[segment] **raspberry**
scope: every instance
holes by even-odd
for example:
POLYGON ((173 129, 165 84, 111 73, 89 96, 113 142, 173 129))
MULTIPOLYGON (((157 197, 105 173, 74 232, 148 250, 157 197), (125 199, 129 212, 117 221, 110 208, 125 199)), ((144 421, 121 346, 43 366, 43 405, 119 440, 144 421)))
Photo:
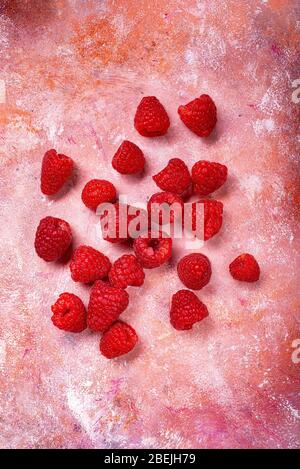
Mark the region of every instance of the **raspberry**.
POLYGON ((223 206, 222 202, 212 199, 207 200, 203 200, 204 206, 204 239, 205 241, 209 239, 218 233, 222 226, 223 206))
POLYGON ((72 173, 74 164, 72 159, 67 156, 62 154, 58 154, 53 148, 45 153, 42 163, 41 176, 41 190, 43 194, 48 195, 53 195, 59 191, 65 183, 72 173))
POLYGON ((67 222, 61 219, 49 216, 41 220, 37 228, 35 239, 35 249, 38 256, 48 262, 55 261, 61 258, 70 246, 72 239, 72 234, 70 226, 67 222))
POLYGON ((144 169, 145 163, 145 159, 143 153, 138 146, 131 142, 125 139, 113 157, 112 161, 112 165, 115 170, 124 175, 128 174, 132 174, 140 172, 144 169))
MULTIPOLYGON (((135 207, 131 207, 125 204, 116 203, 114 206, 114 213, 110 213, 106 208, 100 216, 103 239, 112 243, 120 243, 129 242, 131 239, 129 231, 129 227, 130 223, 138 217, 144 221, 145 229, 148 225, 148 217, 147 212, 139 208, 135 207), (111 227, 113 228, 113 232, 110 231, 111 227)), ((137 226, 132 228, 140 229, 140 223, 137 222, 137 226)))
POLYGON ((110 182, 105 180, 93 179, 88 182, 83 189, 81 197, 84 204, 89 208, 95 211, 100 204, 105 203, 111 203, 115 202, 116 198, 116 190, 114 185, 110 182))
POLYGON ((223 205, 222 202, 212 199, 204 199, 192 203, 192 230, 196 232, 197 225, 196 227, 197 219, 196 215, 197 213, 196 209, 198 204, 204 204, 204 240, 206 241, 211 238, 218 233, 222 226, 223 205))
POLYGON ((181 119, 186 126, 193 132, 197 135, 201 137, 206 137, 210 135, 216 124, 217 120, 217 110, 215 104, 209 95, 204 94, 185 105, 181 105, 178 109, 178 113, 181 119))
POLYGON ((198 253, 193 253, 183 257, 178 263, 177 268, 178 275, 183 284, 188 288, 195 290, 199 290, 203 288, 209 282, 211 275, 211 265, 209 259, 205 255, 198 253))
POLYGON ((240 281, 251 282, 255 282, 259 279, 260 275, 260 268, 255 258, 251 254, 245 253, 238 256, 229 266, 229 270, 233 278, 240 281))
POLYGON ((141 286, 144 282, 145 275, 142 266, 134 255, 124 255, 117 259, 114 263, 109 273, 109 280, 111 285, 117 287, 121 288, 125 288, 128 286, 141 286))
POLYGON ((108 329, 113 322, 117 320, 121 313, 127 308, 129 301, 128 293, 123 289, 111 286, 110 285, 99 280, 95 282, 92 288, 88 308, 88 325, 91 330, 103 332, 108 329))
POLYGON ((208 312, 207 308, 198 298, 194 293, 188 290, 180 290, 172 296, 172 299, 170 313, 170 321, 173 327, 178 330, 187 330, 191 329, 194 324, 202 320, 208 316, 208 312))
POLYGON ((144 268, 149 268, 149 269, 158 267, 169 260, 172 254, 172 239, 168 237, 163 237, 163 233, 147 233, 149 234, 144 234, 137 238, 134 242, 133 248, 136 256, 144 268))
POLYGON ((165 191, 180 195, 186 190, 187 190, 191 182, 191 177, 188 169, 185 163, 181 159, 177 158, 172 158, 174 159, 170 159, 166 167, 157 174, 153 176, 153 179, 159 188, 165 191))
POLYGON ((158 99, 153 96, 143 98, 137 108, 134 120, 134 125, 136 129, 142 136, 149 137, 154 137, 164 135, 167 131, 170 125, 170 121, 165 109, 158 99))
POLYGON ((177 217, 178 219, 180 215, 182 216, 183 209, 184 205, 182 199, 178 195, 168 192, 159 192, 152 195, 149 200, 147 206, 148 212, 151 217, 152 221, 158 220, 160 226, 161 225, 169 222, 172 224, 177 217), (170 210, 163 206, 162 204, 166 204, 169 206, 176 204, 175 210, 170 210), (162 205, 161 207, 155 207, 154 204, 162 205), (170 213, 170 216, 167 215, 170 213))
POLYGON ((109 271, 111 267, 111 264, 108 258, 104 254, 89 246, 80 246, 74 251, 70 265, 71 274, 72 278, 75 282, 90 283, 103 278, 107 277, 109 271))
POLYGON ((227 178, 227 167, 224 165, 218 163, 206 161, 199 161, 195 163, 192 169, 192 180, 194 184, 194 192, 202 196, 205 196, 213 192, 221 187, 225 182, 227 178))
POLYGON ((122 321, 117 321, 105 332, 100 341, 100 351, 102 355, 109 359, 115 358, 128 353, 134 348, 138 340, 138 337, 135 330, 129 325, 122 321))
POLYGON ((54 325, 60 329, 71 332, 80 332, 87 328, 87 315, 86 310, 83 303, 79 297, 73 294, 69 293, 62 293, 59 297, 55 304, 51 306, 51 308, 53 315, 51 319, 54 325))

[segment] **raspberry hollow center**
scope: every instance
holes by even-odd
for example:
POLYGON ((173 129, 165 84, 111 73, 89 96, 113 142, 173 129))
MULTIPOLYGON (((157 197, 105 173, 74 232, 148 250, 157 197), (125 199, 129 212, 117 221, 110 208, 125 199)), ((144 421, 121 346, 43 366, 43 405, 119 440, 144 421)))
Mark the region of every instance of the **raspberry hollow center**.
POLYGON ((147 254, 152 255, 156 252, 159 248, 160 243, 158 239, 151 239, 147 241, 148 248, 147 246, 146 250, 147 254))

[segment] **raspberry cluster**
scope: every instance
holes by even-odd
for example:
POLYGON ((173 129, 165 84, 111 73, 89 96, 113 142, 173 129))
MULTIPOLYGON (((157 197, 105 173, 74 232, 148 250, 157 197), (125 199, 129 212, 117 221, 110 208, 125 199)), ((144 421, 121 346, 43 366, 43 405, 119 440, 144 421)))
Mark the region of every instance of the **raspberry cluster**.
MULTIPOLYGON (((134 348, 138 341, 137 333, 130 325, 119 319, 129 303, 128 287, 142 287, 145 277, 144 269, 156 268, 169 261, 172 255, 172 237, 163 233, 164 211, 175 203, 184 214, 188 197, 193 195, 202 197, 191 204, 192 231, 196 231, 198 203, 204 207, 204 227, 203 240, 207 241, 218 233, 222 227, 223 202, 207 197, 224 185, 227 179, 227 167, 219 163, 202 160, 196 162, 190 172, 183 159, 173 158, 152 178, 160 190, 149 198, 146 211, 118 203, 116 186, 112 182, 100 179, 92 179, 84 186, 81 196, 84 205, 95 212, 102 203, 112 203, 115 226, 115 235, 106 234, 106 226, 102 222, 107 215, 104 210, 100 215, 104 240, 113 243, 126 243, 133 248, 134 254, 125 254, 112 263, 105 254, 90 246, 82 245, 74 249, 69 267, 72 281, 92 285, 87 309, 80 298, 73 293, 63 292, 51 307, 53 324, 60 329, 74 333, 89 329, 102 334, 99 346, 101 354, 110 359, 126 354, 134 348), (141 223, 141 215, 148 229, 134 240, 130 230, 131 221, 141 223), (156 234, 149 226, 149 220, 155 215, 158 227, 156 234), (121 229, 120 216, 124 209, 127 216, 125 231, 121 229)), ((183 257, 177 264, 178 277, 188 290, 179 290, 172 296, 170 308, 170 323, 176 330, 188 330, 208 316, 208 309, 192 290, 200 290, 209 283, 212 273, 210 260, 202 253, 193 253, 183 257)), ((72 246, 72 229, 67 221, 47 215, 38 225, 35 238, 35 248, 37 255, 48 263, 61 260, 72 246)), ((178 113, 185 126, 200 137, 209 137, 217 122, 217 107, 209 95, 202 95, 189 103, 179 106, 178 113)), ((166 110, 156 97, 143 97, 137 108, 134 120, 134 127, 143 137, 158 137, 166 134, 171 123, 166 110)), ((43 157, 41 173, 41 190, 43 194, 51 196, 57 193, 72 176, 75 162, 67 156, 50 149, 43 157)), ((112 168, 124 176, 144 171, 146 161, 143 151, 134 143, 125 139, 112 158, 112 168)), ((256 259, 248 253, 243 253, 230 263, 229 272, 235 280, 253 283, 259 279, 260 269, 256 259)), ((173 211, 170 217, 170 224, 177 223, 178 213, 173 211)))

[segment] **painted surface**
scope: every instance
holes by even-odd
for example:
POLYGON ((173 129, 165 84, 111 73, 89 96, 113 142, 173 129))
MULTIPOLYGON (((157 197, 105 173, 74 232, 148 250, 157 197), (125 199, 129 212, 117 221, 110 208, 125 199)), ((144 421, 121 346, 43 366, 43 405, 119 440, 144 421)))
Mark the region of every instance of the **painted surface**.
POLYGON ((293 82, 299 78, 299 11, 296 0, 208 1, 150 0, 55 0, 48 2, 40 0, 0 0, 0 180, 1 246, 0 271, 1 304, 0 345, 1 447, 36 448, 87 448, 300 447, 300 367, 292 343, 299 338, 300 199, 299 180, 299 106, 293 82), (210 317, 190 332, 180 333, 172 329, 168 320, 169 296, 182 287, 174 268, 182 250, 179 246, 170 265, 149 272, 143 288, 130 290, 131 304, 122 317, 137 329, 141 343, 130 356, 109 362, 98 353, 99 336, 86 331, 78 336, 65 333, 52 327, 50 306, 62 291, 77 293, 87 304, 89 288, 72 283, 67 264, 47 264, 36 256, 33 247, 34 235, 39 219, 47 215, 63 217, 72 224, 76 244, 85 243, 101 249, 114 260, 123 250, 95 238, 95 217, 80 203, 81 188, 91 177, 108 178, 134 202, 144 202, 157 189, 151 178, 173 156, 182 157, 189 166, 201 158, 228 164, 230 175, 227 185, 215 194, 225 205, 224 227, 220 235, 206 243, 202 251, 212 260, 213 280, 198 295, 209 307, 210 317), (48 199, 39 192, 39 177, 42 154, 51 147, 74 158, 77 168, 76 176, 60 196, 48 199), (208 140, 201 140, 182 125, 176 107, 205 92, 211 95, 218 106, 219 120, 216 133, 208 140), (133 128, 134 110, 143 95, 156 95, 166 107, 171 119, 171 129, 165 137, 145 140, 133 128), (148 169, 142 178, 122 177, 111 169, 110 159, 124 137, 134 141, 145 151, 148 169), (229 275, 226 267, 236 255, 247 250, 256 256, 263 270, 260 282, 254 285, 237 284, 229 275))

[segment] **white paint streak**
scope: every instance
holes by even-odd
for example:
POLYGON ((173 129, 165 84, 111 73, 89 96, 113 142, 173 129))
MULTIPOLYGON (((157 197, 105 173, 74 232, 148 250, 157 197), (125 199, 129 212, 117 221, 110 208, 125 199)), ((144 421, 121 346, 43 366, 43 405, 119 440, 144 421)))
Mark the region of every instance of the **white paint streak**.
POLYGON ((2 103, 2 104, 6 102, 6 88, 5 81, 1 79, 0 80, 0 103, 2 103))
POLYGON ((260 135, 265 132, 271 133, 272 132, 275 130, 275 123, 273 119, 263 119, 261 120, 257 120, 252 124, 253 126, 254 131, 257 136, 260 135))
POLYGON ((240 186, 242 190, 246 195, 249 199, 253 200, 259 195, 261 191, 263 186, 261 178, 257 175, 254 174, 249 176, 243 177, 240 181, 240 186))

